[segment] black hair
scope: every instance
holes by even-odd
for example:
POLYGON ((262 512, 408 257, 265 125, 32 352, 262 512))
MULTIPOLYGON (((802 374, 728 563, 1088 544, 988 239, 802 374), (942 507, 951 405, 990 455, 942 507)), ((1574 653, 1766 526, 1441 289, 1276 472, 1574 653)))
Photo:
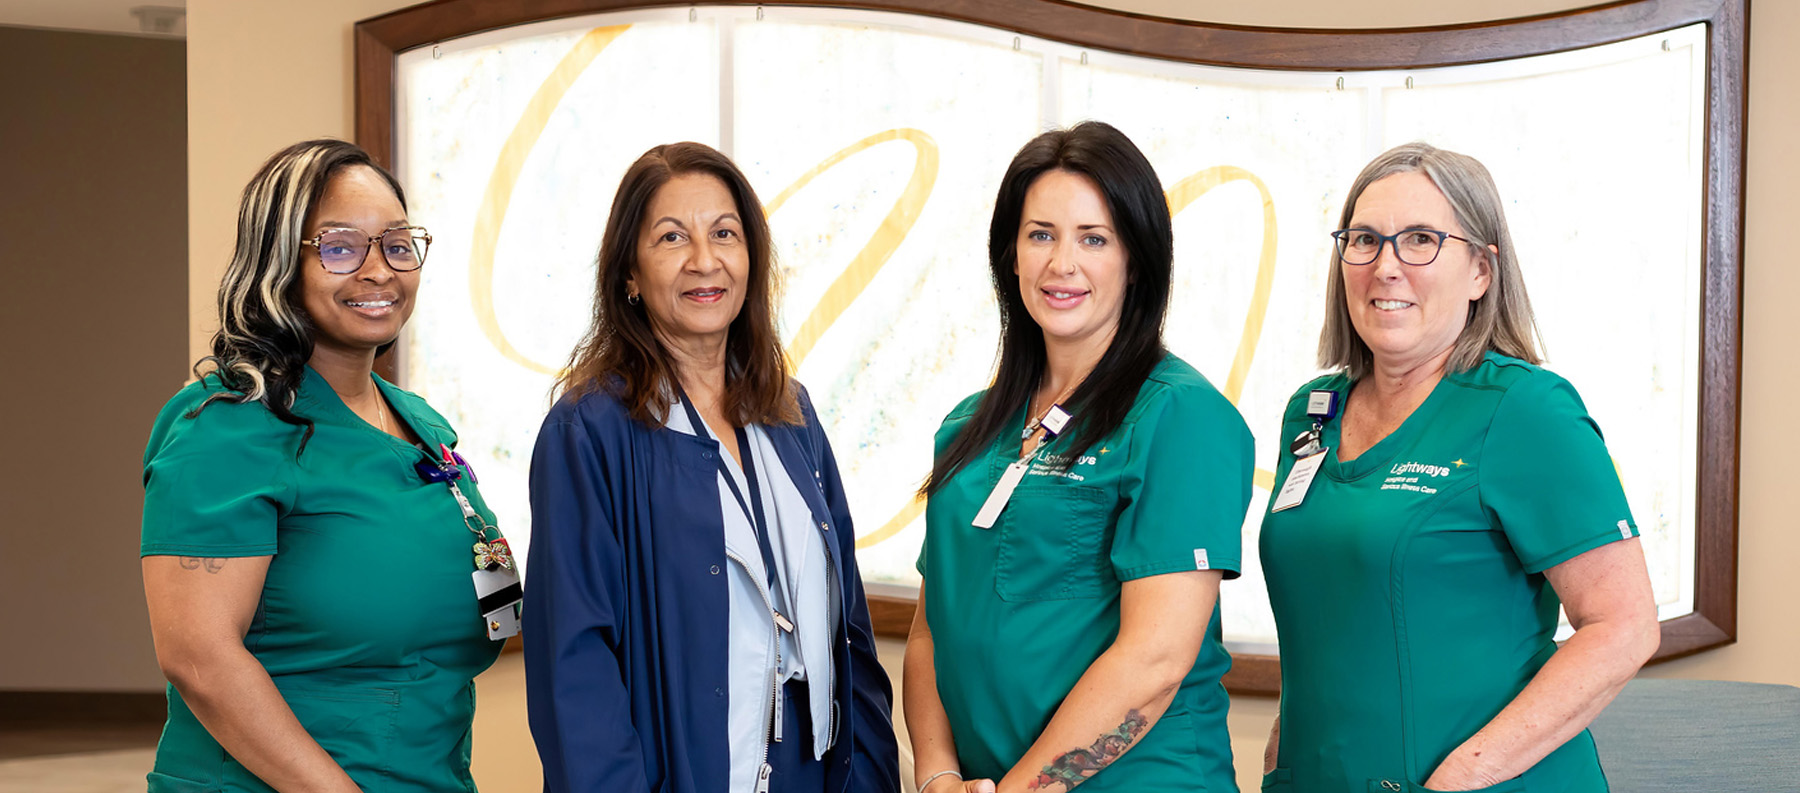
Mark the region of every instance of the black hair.
POLYGON ((1065 403, 1075 418, 1068 455, 1075 458, 1118 427, 1132 407, 1145 380, 1165 355, 1162 332, 1171 290, 1173 251, 1172 219, 1161 183, 1146 157, 1122 132, 1105 122, 1087 121, 1065 130, 1046 131, 1026 144, 1012 160, 999 188, 989 234, 989 265, 1001 323, 999 362, 993 384, 979 399, 974 415, 934 463, 921 492, 930 495, 1003 433, 1013 412, 1028 402, 1047 371, 1047 356, 1042 329, 1026 310, 1014 264, 1024 200, 1031 186, 1048 171, 1059 170, 1085 175, 1099 187, 1125 251, 1128 277, 1118 327, 1106 351, 1065 403))

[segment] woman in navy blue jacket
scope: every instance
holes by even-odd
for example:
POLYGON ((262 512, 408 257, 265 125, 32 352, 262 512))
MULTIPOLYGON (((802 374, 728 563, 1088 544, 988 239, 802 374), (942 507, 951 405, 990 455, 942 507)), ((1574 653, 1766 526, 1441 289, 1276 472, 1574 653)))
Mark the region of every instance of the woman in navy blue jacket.
POLYGON ((891 686, 878 660, 854 551, 855 537, 834 457, 804 388, 789 378, 775 329, 772 245, 762 207, 744 176, 723 154, 700 144, 678 143, 652 148, 627 171, 616 196, 600 250, 594 320, 560 384, 561 397, 543 423, 530 471, 533 528, 524 628, 530 724, 543 764, 547 792, 661 793, 898 791, 898 759, 890 718, 891 686))

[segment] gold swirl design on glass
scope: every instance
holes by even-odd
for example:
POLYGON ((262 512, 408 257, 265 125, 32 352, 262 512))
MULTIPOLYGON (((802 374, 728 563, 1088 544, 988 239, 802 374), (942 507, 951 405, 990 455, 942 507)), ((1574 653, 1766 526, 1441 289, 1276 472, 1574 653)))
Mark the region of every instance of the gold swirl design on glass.
MULTIPOLYGON (((556 376, 559 368, 530 359, 508 339, 499 322, 492 294, 499 235, 524 165, 563 98, 586 68, 630 25, 594 28, 584 35, 558 63, 530 99, 498 155, 475 220, 469 260, 470 304, 481 331, 505 358, 534 372, 556 376)), ((938 145, 929 134, 915 128, 897 128, 871 134, 824 159, 765 204, 771 217, 814 179, 857 154, 884 143, 899 141, 913 145, 916 155, 911 177, 871 238, 838 275, 797 328, 787 346, 791 368, 795 370, 891 258, 916 223, 935 186, 940 160, 938 145)), ((1256 281, 1231 370, 1222 391, 1236 405, 1255 356, 1272 289, 1277 245, 1277 230, 1274 202, 1266 183, 1250 171, 1234 166, 1214 166, 1185 177, 1165 192, 1172 216, 1181 212, 1214 188, 1242 180, 1259 190, 1263 213, 1262 243, 1256 281)), ((914 497, 877 529, 858 538, 856 546, 863 549, 887 540, 918 519, 925 509, 925 499, 914 497)), ((1273 472, 1258 468, 1254 483, 1265 490, 1273 487, 1273 472)))
POLYGON ((939 151, 936 142, 922 130, 899 128, 873 134, 835 153, 805 173, 766 204, 766 213, 772 217, 791 197, 817 177, 852 156, 881 143, 892 141, 904 141, 912 144, 916 152, 914 169, 907 184, 869 241, 830 285, 786 346, 791 370, 796 371, 817 342, 867 286, 904 240, 917 220, 935 184, 939 165, 939 151))
POLYGON ((493 299, 495 256, 499 236, 523 167, 560 102, 588 65, 631 26, 619 25, 592 29, 580 39, 554 68, 528 102, 519 120, 501 148, 475 219, 469 261, 469 293, 472 309, 481 331, 504 357, 532 371, 553 376, 559 375, 559 368, 533 361, 511 343, 500 326, 493 299))
MULTIPOLYGON (((1214 188, 1236 181, 1246 181, 1258 190, 1261 198, 1263 218, 1262 238, 1257 275, 1236 354, 1222 393, 1234 406, 1238 403, 1259 343, 1272 292, 1277 249, 1277 224, 1274 200, 1266 184, 1252 172, 1235 166, 1223 165, 1204 169, 1181 180, 1165 191, 1172 216, 1178 214, 1200 197, 1214 188)), ((1254 485, 1266 490, 1273 490, 1274 472, 1257 467, 1253 476, 1254 485)))

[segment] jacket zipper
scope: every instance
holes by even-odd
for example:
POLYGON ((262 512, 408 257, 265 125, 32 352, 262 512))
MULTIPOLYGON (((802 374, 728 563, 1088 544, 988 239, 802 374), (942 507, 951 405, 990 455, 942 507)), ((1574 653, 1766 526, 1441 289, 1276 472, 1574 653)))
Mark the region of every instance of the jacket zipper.
POLYGON ((783 659, 780 643, 780 627, 773 624, 773 617, 776 613, 769 593, 764 582, 758 581, 745 560, 728 549, 727 556, 738 563, 749 575, 771 618, 773 637, 774 664, 770 675, 771 685, 768 703, 770 707, 769 714, 765 722, 768 728, 761 750, 761 758, 757 778, 756 793, 769 793, 772 767, 768 761, 771 742, 780 740, 781 719, 780 686, 779 677, 783 659))
MULTIPOLYGON (((822 551, 824 555, 828 602, 828 624, 834 627, 842 623, 840 618, 842 593, 837 585, 837 578, 830 547, 829 525, 821 520, 820 526, 821 530, 822 551)), ((832 704, 828 716, 828 737, 829 745, 835 747, 837 736, 837 724, 838 712, 835 689, 836 665, 834 661, 828 664, 827 685, 826 691, 830 692, 832 704)), ((848 640, 848 629, 846 623, 846 636, 848 640)))

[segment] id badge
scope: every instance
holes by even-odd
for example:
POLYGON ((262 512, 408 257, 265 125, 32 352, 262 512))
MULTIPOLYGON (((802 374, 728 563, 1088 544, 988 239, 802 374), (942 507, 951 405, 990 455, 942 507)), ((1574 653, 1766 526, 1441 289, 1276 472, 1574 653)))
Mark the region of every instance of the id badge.
POLYGON ((973 526, 983 529, 991 529, 1029 467, 1029 461, 1021 460, 1009 465, 972 522, 973 526))
POLYGON ((1296 460, 1272 505, 1271 512, 1278 512, 1300 505, 1323 463, 1326 457, 1327 447, 1320 447, 1318 452, 1296 460))
POLYGON ((506 639, 519 633, 522 610, 522 586, 517 570, 495 569, 491 570, 476 570, 471 574, 488 637, 492 640, 506 639))

